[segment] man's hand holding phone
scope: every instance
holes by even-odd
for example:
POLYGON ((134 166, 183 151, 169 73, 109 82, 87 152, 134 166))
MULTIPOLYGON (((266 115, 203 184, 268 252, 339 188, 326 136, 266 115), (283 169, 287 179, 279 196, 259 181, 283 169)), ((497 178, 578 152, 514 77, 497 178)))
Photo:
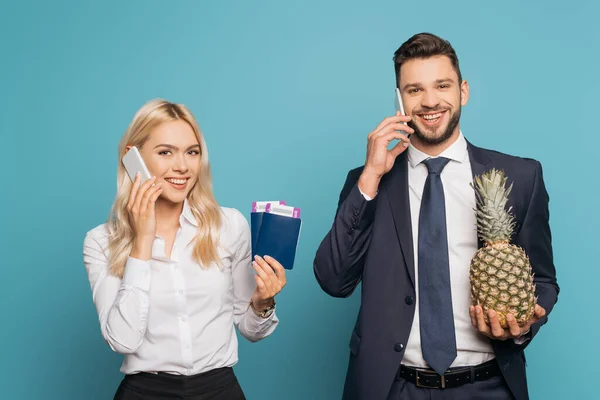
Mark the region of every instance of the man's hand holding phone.
POLYGON ((411 120, 411 116, 405 116, 405 112, 400 92, 397 88, 395 91, 395 107, 397 112, 395 116, 386 118, 378 125, 376 129, 369 134, 368 138, 367 155, 364 170, 358 182, 360 191, 373 199, 376 195, 381 178, 390 171, 398 155, 405 151, 410 143, 409 137, 415 131, 406 124, 411 120), (392 149, 388 149, 389 145, 394 140, 400 140, 392 149))

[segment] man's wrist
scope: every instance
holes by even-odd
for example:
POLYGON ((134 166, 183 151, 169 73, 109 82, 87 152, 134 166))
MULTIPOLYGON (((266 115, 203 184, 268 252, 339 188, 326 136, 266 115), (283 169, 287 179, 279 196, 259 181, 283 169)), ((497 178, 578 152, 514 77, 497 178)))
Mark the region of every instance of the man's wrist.
POLYGON ((370 197, 371 199, 375 197, 378 191, 378 187, 382 177, 365 169, 359 178, 358 183, 359 190, 363 193, 370 197))

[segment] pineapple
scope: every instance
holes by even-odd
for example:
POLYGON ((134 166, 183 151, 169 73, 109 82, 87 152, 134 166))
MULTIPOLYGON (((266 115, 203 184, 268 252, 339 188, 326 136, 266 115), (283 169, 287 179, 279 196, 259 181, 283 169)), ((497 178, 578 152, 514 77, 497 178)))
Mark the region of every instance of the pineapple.
POLYGON ((510 312, 515 318, 520 327, 525 325, 533 315, 536 302, 532 270, 528 257, 522 248, 509 243, 515 226, 514 216, 505 207, 512 188, 512 184, 506 190, 505 185, 507 179, 503 171, 491 170, 475 178, 471 186, 475 189, 476 201, 477 232, 480 238, 485 244, 472 258, 470 268, 470 280, 472 300, 473 305, 482 305, 484 319, 489 325, 488 310, 492 309, 496 311, 501 327, 507 328, 506 314, 510 312))

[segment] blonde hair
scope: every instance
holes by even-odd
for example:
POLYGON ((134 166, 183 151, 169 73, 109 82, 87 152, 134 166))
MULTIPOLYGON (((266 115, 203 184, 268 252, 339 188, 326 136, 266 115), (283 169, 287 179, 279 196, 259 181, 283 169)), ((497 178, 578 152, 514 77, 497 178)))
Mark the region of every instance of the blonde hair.
POLYGON ((134 235, 128 212, 126 208, 132 184, 122 163, 121 159, 127 150, 127 146, 134 146, 141 148, 156 128, 163 123, 179 120, 187 122, 193 130, 200 145, 200 166, 198 179, 188 195, 188 203, 198 224, 198 230, 194 239, 195 243, 193 253, 195 259, 205 268, 209 267, 214 263, 220 266, 220 259, 218 253, 219 233, 222 221, 221 211, 212 191, 212 185, 207 147, 197 122, 189 110, 183 104, 176 104, 160 99, 156 99, 147 103, 137 112, 120 142, 118 151, 117 192, 108 221, 109 237, 109 257, 110 273, 121 278, 124 274, 127 258, 132 251, 134 235))

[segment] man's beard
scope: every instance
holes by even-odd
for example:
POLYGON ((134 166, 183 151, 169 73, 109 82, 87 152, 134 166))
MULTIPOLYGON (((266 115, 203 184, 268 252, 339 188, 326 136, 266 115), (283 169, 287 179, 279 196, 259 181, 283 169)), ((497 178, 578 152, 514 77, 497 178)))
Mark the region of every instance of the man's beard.
MULTIPOLYGON (((421 142, 431 145, 438 145, 443 143, 450 139, 453 133, 459 122, 461 113, 461 106, 459 106, 457 112, 451 116, 447 126, 443 134, 437 137, 426 136, 417 126, 413 119, 407 124, 414 130, 414 134, 421 142)), ((435 109, 433 110, 427 110, 430 111, 436 111, 435 109)))

